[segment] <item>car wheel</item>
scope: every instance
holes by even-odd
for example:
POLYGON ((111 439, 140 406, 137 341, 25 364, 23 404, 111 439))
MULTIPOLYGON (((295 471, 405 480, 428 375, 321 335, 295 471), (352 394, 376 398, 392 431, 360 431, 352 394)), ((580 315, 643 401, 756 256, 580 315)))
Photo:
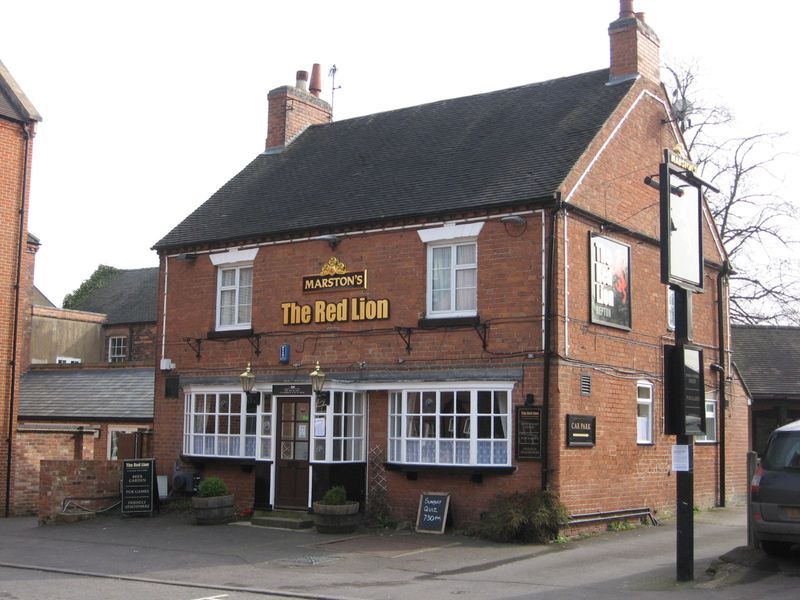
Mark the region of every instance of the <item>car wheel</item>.
POLYGON ((765 553, 771 556, 782 556, 788 554, 792 544, 788 542, 774 541, 761 541, 760 544, 765 553))

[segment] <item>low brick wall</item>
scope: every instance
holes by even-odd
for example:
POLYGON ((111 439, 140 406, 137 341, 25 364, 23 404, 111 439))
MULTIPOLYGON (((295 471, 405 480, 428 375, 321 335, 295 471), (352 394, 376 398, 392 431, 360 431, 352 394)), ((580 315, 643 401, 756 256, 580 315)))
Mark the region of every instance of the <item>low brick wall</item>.
POLYGON ((109 506, 120 498, 120 488, 122 461, 88 460, 43 460, 40 464, 38 514, 39 525, 44 525, 53 522, 61 511, 66 499, 73 499, 74 503, 92 510, 98 510, 109 506))

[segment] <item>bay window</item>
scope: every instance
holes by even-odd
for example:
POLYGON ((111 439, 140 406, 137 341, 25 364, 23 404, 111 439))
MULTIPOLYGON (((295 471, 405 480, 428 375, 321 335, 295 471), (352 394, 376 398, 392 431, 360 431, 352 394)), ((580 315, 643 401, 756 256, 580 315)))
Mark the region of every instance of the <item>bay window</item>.
POLYGON ((365 462, 366 395, 364 392, 342 391, 331 391, 329 406, 315 409, 313 433, 313 461, 318 462, 365 462))
POLYGON ((190 456, 272 459, 272 396, 261 392, 260 403, 248 402, 245 395, 240 392, 200 392, 186 393, 185 401, 183 454, 190 456))
POLYGON ((480 390, 476 389, 446 390, 429 389, 391 392, 389 398, 389 462, 405 464, 458 465, 470 466, 485 465, 510 466, 510 390, 480 390))

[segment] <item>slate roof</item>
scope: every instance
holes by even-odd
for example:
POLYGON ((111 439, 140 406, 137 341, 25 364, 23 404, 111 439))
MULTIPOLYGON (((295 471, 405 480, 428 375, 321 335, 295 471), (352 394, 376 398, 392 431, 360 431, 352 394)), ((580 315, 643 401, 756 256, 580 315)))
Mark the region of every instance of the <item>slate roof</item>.
POLYGON ((744 381, 754 398, 779 396, 784 397, 800 397, 800 327, 732 325, 732 336, 733 359, 744 381))
POLYGON ((177 249, 208 243, 233 242, 374 224, 393 220, 437 216, 476 209, 497 208, 552 197, 579 158, 633 84, 632 80, 608 86, 608 69, 488 93, 437 102, 310 127, 281 152, 261 154, 153 247, 157 249, 177 249))
POLYGON ((126 270, 121 270, 107 281, 104 285, 93 292, 78 305, 73 307, 77 310, 107 314, 106 325, 155 322, 157 317, 158 267, 149 268, 126 270))
POLYGON ((20 389, 19 418, 146 420, 153 420, 154 368, 109 368, 98 369, 33 370, 22 374, 20 389))
POLYGON ((0 117, 22 122, 41 121, 41 117, 38 112, 29 100, 4 65, 0 60, 0 117))

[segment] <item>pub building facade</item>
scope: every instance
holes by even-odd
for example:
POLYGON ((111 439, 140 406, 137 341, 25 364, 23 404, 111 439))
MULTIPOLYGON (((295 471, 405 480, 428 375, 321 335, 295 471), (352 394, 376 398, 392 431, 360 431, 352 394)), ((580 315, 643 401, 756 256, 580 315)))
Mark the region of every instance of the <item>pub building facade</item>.
MULTIPOLYGON (((529 85, 333 122, 330 105, 320 98, 319 68, 270 93, 267 149, 154 246, 160 257, 159 367, 155 389, 155 453, 159 475, 190 472, 220 475, 234 491, 239 508, 309 510, 331 485, 341 485, 367 509, 385 506, 397 520, 413 520, 422 491, 448 492, 455 526, 476 520, 497 494, 548 488, 554 490, 574 516, 646 507, 655 512, 675 511, 675 479, 670 459, 675 437, 664 434, 664 346, 673 340, 669 294, 659 275, 659 195, 643 179, 657 174, 666 148, 678 156, 684 145, 659 76, 658 37, 625 0, 610 27, 611 68, 529 85), (325 375, 320 393, 313 390, 311 373, 325 375)), ((729 367, 725 255, 707 208, 703 208, 704 292, 693 294, 693 343, 705 349, 707 435, 694 441, 695 504, 712 507, 746 494, 747 405, 729 367)))

